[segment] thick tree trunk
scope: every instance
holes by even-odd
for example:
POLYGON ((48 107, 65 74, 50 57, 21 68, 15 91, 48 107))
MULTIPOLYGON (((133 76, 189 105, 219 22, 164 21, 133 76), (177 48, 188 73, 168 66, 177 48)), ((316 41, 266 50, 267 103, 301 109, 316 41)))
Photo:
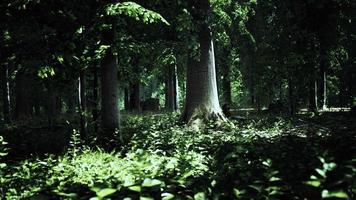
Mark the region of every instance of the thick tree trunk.
POLYGON ((103 45, 111 45, 111 48, 107 50, 106 54, 103 59, 101 64, 102 84, 101 82, 102 90, 102 99, 101 103, 102 111, 102 123, 103 135, 100 135, 101 139, 113 139, 114 133, 119 127, 119 110, 118 103, 119 99, 118 80, 118 61, 116 56, 113 51, 113 47, 115 40, 116 28, 114 22, 112 25, 112 29, 103 31, 102 38, 103 45))
POLYGON ((88 137, 87 132, 87 128, 86 109, 87 109, 86 102, 85 89, 86 91, 85 84, 86 84, 85 77, 85 73, 82 69, 82 71, 80 71, 80 76, 78 82, 78 100, 80 119, 80 135, 82 140, 85 141, 87 138, 88 137))
POLYGON ((9 78, 9 72, 8 67, 7 65, 3 65, 2 67, 1 65, 1 80, 0 82, 2 91, 3 109, 4 122, 7 123, 11 122, 10 121, 10 103, 11 103, 10 99, 10 95, 9 78))
POLYGON ((177 109, 177 86, 176 79, 177 81, 176 74, 176 66, 174 65, 172 65, 168 67, 168 70, 166 80, 166 109, 169 111, 176 111, 177 109))
POLYGON ((214 55, 214 48, 210 30, 207 24, 203 24, 199 33, 200 51, 200 61, 198 62, 191 58, 188 62, 187 73, 187 81, 186 98, 184 110, 181 116, 181 122, 191 123, 197 119, 211 120, 209 119, 225 120, 225 117, 220 106, 218 98, 217 86, 216 79, 215 60, 214 55))

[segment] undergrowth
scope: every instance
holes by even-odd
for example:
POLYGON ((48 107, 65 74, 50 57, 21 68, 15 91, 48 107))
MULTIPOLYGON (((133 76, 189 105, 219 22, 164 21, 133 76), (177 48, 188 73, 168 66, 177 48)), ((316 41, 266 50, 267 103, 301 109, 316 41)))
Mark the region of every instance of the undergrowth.
MULTIPOLYGON (((305 123, 300 123, 294 119, 268 118, 253 119, 235 122, 235 129, 216 129, 213 124, 207 129, 198 132, 176 124, 177 115, 152 115, 150 116, 129 116, 123 121, 120 136, 124 143, 116 151, 106 152, 96 147, 84 146, 78 143, 78 135, 74 134, 71 139, 72 143, 66 154, 59 156, 49 155, 44 158, 33 158, 7 164, 0 164, 0 187, 1 196, 5 199, 132 199, 250 199, 258 200, 269 199, 355 199, 356 182, 354 176, 356 172, 356 164, 354 155, 355 147, 349 146, 343 149, 329 148, 328 141, 344 142, 344 140, 334 140, 333 130, 305 123), (347 152, 349 156, 338 158, 342 152, 347 152)), ((5 143, 1 141, 0 156, 5 154, 5 143)), ((355 140, 354 134, 344 135, 346 140, 355 140)))

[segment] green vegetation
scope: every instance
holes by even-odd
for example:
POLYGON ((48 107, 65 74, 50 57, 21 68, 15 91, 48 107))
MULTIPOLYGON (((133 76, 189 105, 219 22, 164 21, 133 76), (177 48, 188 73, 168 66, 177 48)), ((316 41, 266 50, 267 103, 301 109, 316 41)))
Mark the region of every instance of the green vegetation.
POLYGON ((0 200, 28 199, 32 200, 85 199, 166 200, 170 199, 215 200, 241 199, 246 200, 283 200, 356 199, 356 0, 136 0, 132 1, 108 0, 0 0, 0 200))
POLYGON ((354 152, 356 147, 344 145, 346 139, 350 145, 355 142, 354 133, 346 133, 342 138, 334 132, 336 127, 330 127, 326 130, 311 122, 306 126, 297 126, 298 120, 267 117, 237 122, 233 128, 228 126, 224 129, 209 128, 200 132, 194 132, 188 127, 175 126, 176 116, 166 115, 146 116, 130 115, 123 122, 122 138, 124 143, 115 152, 108 153, 95 147, 78 144, 70 146, 65 154, 58 156, 42 156, 36 159, 31 158, 5 167, 2 183, 2 193, 6 199, 19 199, 31 197, 35 199, 87 199, 91 198, 104 199, 122 199, 126 198, 137 199, 236 199, 306 199, 354 198, 356 183, 354 177, 356 162, 351 155, 343 155, 342 152, 354 152), (334 148, 339 145, 346 149, 334 148), (331 142, 334 146, 324 145, 331 142), (324 131, 328 133, 320 135, 324 131))

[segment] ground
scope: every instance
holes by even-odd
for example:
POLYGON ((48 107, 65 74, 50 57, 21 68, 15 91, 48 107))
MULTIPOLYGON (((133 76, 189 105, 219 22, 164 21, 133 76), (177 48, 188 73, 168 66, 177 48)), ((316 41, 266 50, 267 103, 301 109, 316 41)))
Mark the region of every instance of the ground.
MULTIPOLYGON (((11 145, 10 154, 2 160, 8 164, 1 169, 0 192, 4 199, 21 199, 31 197, 35 199, 88 199, 92 197, 101 198, 122 199, 126 197, 133 199, 311 199, 355 199, 356 181, 354 177, 356 170, 356 118, 349 112, 324 112, 317 115, 305 113, 293 117, 279 116, 238 111, 234 113, 243 116, 231 120, 234 125, 218 126, 211 124, 208 129, 197 132, 177 124, 178 114, 149 114, 142 116, 128 115, 124 117, 117 147, 114 152, 106 152, 97 147, 81 145, 76 134, 71 136, 71 143, 63 153, 57 152, 56 155, 38 154, 38 158, 26 156, 22 157, 16 151, 16 145, 20 151, 23 144, 11 145)), ((31 141, 31 134, 37 134, 28 130, 26 139, 31 141)), ((27 143, 24 138, 21 143, 27 143)), ((13 128, 13 132, 20 132, 13 128)), ((45 146, 45 142, 40 143, 45 146)))

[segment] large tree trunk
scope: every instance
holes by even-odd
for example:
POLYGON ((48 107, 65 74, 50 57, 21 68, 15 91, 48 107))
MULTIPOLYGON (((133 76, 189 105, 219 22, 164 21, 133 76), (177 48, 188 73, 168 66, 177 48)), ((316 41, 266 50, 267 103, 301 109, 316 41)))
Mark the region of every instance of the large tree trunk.
POLYGON ((187 81, 186 98, 184 110, 181 116, 181 121, 189 124, 197 119, 210 120, 210 119, 221 120, 225 120, 225 117, 220 106, 218 98, 214 52, 214 48, 211 33, 209 26, 205 20, 208 15, 208 11, 210 7, 208 0, 200 0, 197 5, 200 9, 203 15, 203 20, 200 14, 195 16, 201 23, 198 38, 199 36, 200 48, 200 61, 198 62, 189 57, 187 69, 187 81))
POLYGON ((116 56, 113 51, 113 47, 115 40, 116 28, 116 24, 112 23, 112 29, 103 31, 102 38, 103 45, 109 45, 112 47, 107 50, 101 64, 102 84, 101 83, 102 89, 102 99, 101 103, 102 111, 102 124, 103 133, 100 137, 103 139, 113 139, 115 130, 119 129, 119 108, 118 103, 119 99, 118 80, 118 61, 116 56))
POLYGON ((7 123, 11 122, 10 121, 10 103, 11 103, 10 99, 10 95, 9 78, 9 72, 8 67, 7 65, 3 65, 2 67, 1 65, 1 80, 0 82, 2 91, 3 109, 4 122, 7 123))
POLYGON ((176 70, 176 66, 174 65, 172 65, 168 67, 168 70, 166 80, 166 109, 169 111, 176 111, 177 109, 177 85, 176 70))
POLYGON ((79 106, 80 122, 80 135, 82 140, 85 141, 87 138, 87 125, 86 112, 87 106, 86 107, 86 102, 85 89, 86 91, 85 84, 86 84, 85 77, 85 73, 82 69, 80 72, 78 92, 78 102, 79 106))

